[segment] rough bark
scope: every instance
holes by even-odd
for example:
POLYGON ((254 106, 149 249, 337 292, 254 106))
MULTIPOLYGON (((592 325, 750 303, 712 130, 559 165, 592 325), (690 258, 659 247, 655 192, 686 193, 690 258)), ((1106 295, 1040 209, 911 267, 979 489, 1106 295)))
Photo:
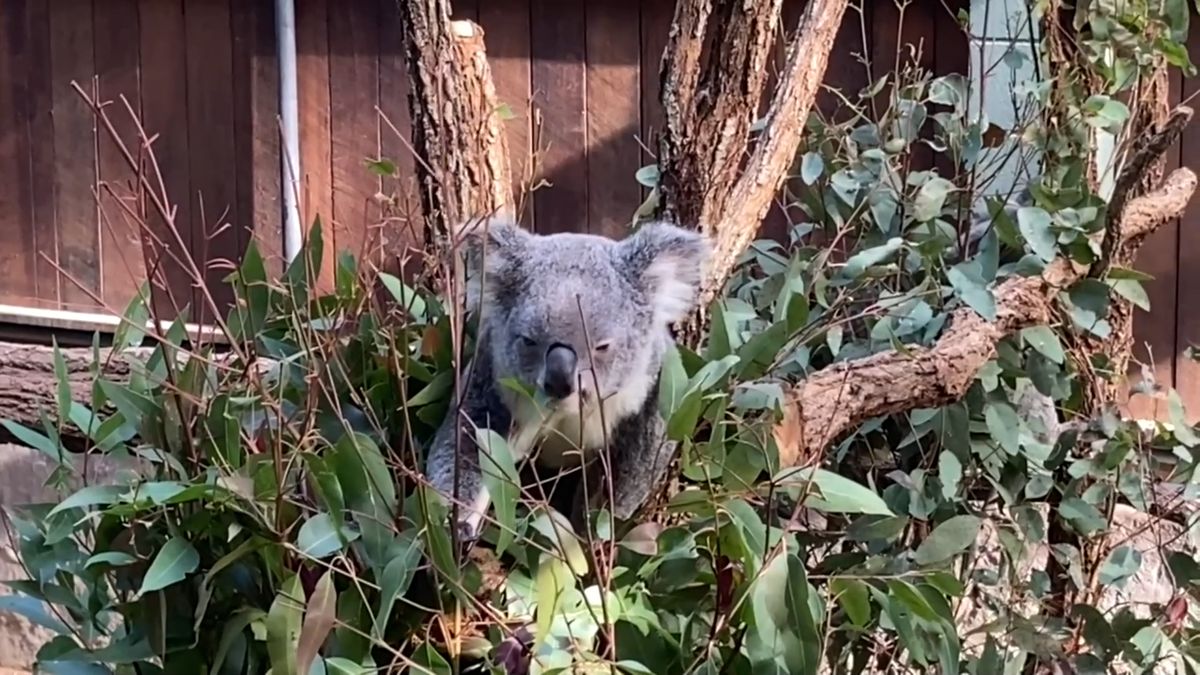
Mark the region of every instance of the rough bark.
MULTIPOLYGON (((0 419, 11 421, 37 430, 42 429, 42 414, 52 421, 56 420, 58 382, 54 369, 53 349, 43 345, 0 343, 0 419)), ((91 403, 93 351, 89 348, 65 348, 60 350, 66 364, 73 401, 85 404, 91 403)), ((108 350, 101 350, 102 376, 122 382, 130 376, 131 363, 149 358, 150 349, 135 349, 110 360, 108 350)), ((84 436, 76 429, 68 426, 63 429, 63 440, 71 450, 81 449, 84 444, 84 436)), ((21 442, 0 426, 0 442, 21 442)))
POLYGON ((471 21, 451 21, 449 3, 445 0, 397 0, 411 88, 412 137, 415 151, 427 246, 433 252, 462 221, 511 210, 511 174, 501 115, 485 53, 483 30, 471 21))
POLYGON ((763 92, 767 60, 780 20, 781 0, 753 3, 730 0, 682 0, 676 4, 675 19, 664 56, 661 91, 667 123, 659 158, 663 216, 682 225, 698 228, 713 239, 714 253, 701 293, 700 306, 705 307, 718 294, 745 248, 753 240, 796 155, 807 116, 825 74, 828 58, 849 1, 845 0, 810 0, 791 39, 779 85, 771 96, 765 124, 750 148, 750 132, 763 92))
MULTIPOLYGON (((0 419, 41 431, 43 414, 52 424, 58 422, 58 379, 54 369, 54 351, 52 347, 36 344, 0 343, 0 419)), ((67 374, 72 401, 90 406, 92 402, 93 368, 97 362, 92 348, 60 348, 67 374)), ((109 348, 100 349, 97 371, 100 378, 117 383, 126 383, 138 366, 147 362, 155 351, 153 347, 125 348, 115 355, 109 348)), ((66 449, 72 452, 81 452, 90 449, 90 444, 82 431, 65 423, 60 430, 60 437, 66 449)), ((207 355, 208 363, 219 369, 227 369, 240 358, 231 351, 207 355)), ((0 443, 25 444, 0 424, 0 443)), ((255 358, 254 367, 261 374, 277 363, 269 359, 255 358)), ((185 348, 175 351, 181 367, 189 358, 202 358, 185 348)), ((104 415, 115 411, 111 406, 99 411, 104 415)))
MULTIPOLYGON (((787 394, 784 415, 775 432, 782 466, 795 466, 818 460, 828 445, 849 430, 874 417, 909 410, 943 405, 961 399, 980 369, 993 357, 998 341, 1018 330, 1050 321, 1058 293, 1086 275, 1089 270, 1059 259, 1037 277, 1010 278, 995 289, 997 321, 989 322, 967 307, 952 313, 944 333, 932 348, 911 348, 907 353, 887 352, 843 363, 819 372, 794 386, 787 394)), ((1128 201, 1116 218, 1120 247, 1133 255, 1146 237, 1162 224, 1180 216, 1196 189, 1197 177, 1189 168, 1175 170, 1157 190, 1128 201)), ((1178 134, 1192 115, 1191 108, 1179 107, 1171 116, 1171 121, 1157 136, 1178 134)), ((1159 139, 1148 142, 1148 146, 1164 148, 1170 144, 1159 139)))

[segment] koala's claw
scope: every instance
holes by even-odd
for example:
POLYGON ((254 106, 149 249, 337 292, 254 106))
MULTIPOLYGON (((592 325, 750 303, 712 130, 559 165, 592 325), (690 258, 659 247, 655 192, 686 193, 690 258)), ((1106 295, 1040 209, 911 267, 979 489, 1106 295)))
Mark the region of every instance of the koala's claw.
POLYGON ((472 523, 464 521, 459 521, 455 526, 455 532, 458 544, 459 554, 460 558, 464 557, 479 539, 481 532, 472 523))

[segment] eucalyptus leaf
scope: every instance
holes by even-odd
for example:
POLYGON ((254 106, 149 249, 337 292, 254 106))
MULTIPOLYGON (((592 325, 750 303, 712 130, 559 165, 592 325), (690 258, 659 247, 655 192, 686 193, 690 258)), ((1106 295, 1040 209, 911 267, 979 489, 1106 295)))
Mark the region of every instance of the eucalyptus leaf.
POLYGON ((156 555, 145 574, 138 595, 143 596, 147 593, 163 589, 182 580, 189 574, 195 571, 199 564, 199 554, 191 543, 179 537, 171 537, 156 555))
POLYGON ((981 521, 978 517, 970 515, 959 515, 951 518, 938 525, 918 547, 913 560, 920 565, 931 565, 941 563, 964 551, 974 543, 979 533, 981 521))

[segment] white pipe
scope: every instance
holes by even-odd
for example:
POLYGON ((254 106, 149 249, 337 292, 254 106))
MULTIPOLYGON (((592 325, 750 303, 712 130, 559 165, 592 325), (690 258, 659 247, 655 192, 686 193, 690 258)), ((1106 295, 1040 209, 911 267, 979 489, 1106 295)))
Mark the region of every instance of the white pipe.
POLYGON ((283 194, 284 216, 282 236, 286 261, 291 262, 299 251, 303 236, 301 228, 298 202, 300 167, 298 94, 296 56, 296 26, 293 0, 276 0, 275 5, 276 30, 278 42, 280 101, 283 140, 281 158, 281 186, 283 194))

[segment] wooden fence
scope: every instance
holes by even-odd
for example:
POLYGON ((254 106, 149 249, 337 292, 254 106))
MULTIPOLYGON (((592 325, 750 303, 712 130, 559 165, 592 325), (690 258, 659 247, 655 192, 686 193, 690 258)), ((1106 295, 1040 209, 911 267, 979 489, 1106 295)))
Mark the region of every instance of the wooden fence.
MULTIPOLYGON (((220 280, 253 237, 276 266, 281 262, 280 157, 276 42, 272 0, 6 0, 0 8, 0 301, 19 308, 118 312, 147 275, 135 214, 144 214, 152 233, 173 251, 164 265, 171 293, 180 304, 207 290, 224 303, 230 297, 220 280), (179 207, 172 217, 178 237, 135 184, 137 175, 72 83, 88 96, 106 103, 115 134, 134 150, 133 158, 179 207), (154 166, 138 152, 131 109, 153 138, 154 166), (183 250, 207 270, 205 289, 196 290, 180 258, 183 250)), ((498 94, 511 114, 506 127, 516 177, 534 189, 521 214, 525 224, 539 231, 584 231, 619 235, 646 194, 633 175, 653 159, 654 135, 662 123, 658 99, 659 64, 673 10, 673 0, 476 0, 454 3, 457 15, 482 24, 498 94)), ((302 169, 301 204, 305 225, 319 215, 332 246, 388 263, 419 243, 412 159, 408 146, 407 82, 393 0, 296 0, 302 169), (397 179, 376 176, 366 163, 383 156, 400 168, 397 179), (385 212, 380 196, 396 198, 385 212)), ((853 93, 915 51, 921 65, 942 73, 968 70, 968 39, 947 5, 961 6, 965 0, 912 2, 903 17, 892 2, 880 0, 848 14, 829 67, 826 84, 853 93)), ((1138 314, 1138 338, 1152 344, 1159 381, 1180 387, 1190 405, 1200 410, 1200 380, 1183 352, 1192 340, 1200 341, 1200 318, 1179 310, 1185 295, 1200 287, 1200 239, 1176 224, 1151 240, 1140 264, 1159 278, 1150 285, 1154 314, 1138 314)), ((1176 165, 1200 139, 1200 131, 1191 131, 1171 159, 1176 165)), ((793 26, 804 2, 788 0, 785 15, 793 26)), ((826 93, 818 103, 825 113, 837 113, 837 98, 826 93)), ((787 217, 781 205, 768 218, 774 232, 787 217)), ((1187 97, 1197 82, 1177 80, 1175 94, 1187 97)))

